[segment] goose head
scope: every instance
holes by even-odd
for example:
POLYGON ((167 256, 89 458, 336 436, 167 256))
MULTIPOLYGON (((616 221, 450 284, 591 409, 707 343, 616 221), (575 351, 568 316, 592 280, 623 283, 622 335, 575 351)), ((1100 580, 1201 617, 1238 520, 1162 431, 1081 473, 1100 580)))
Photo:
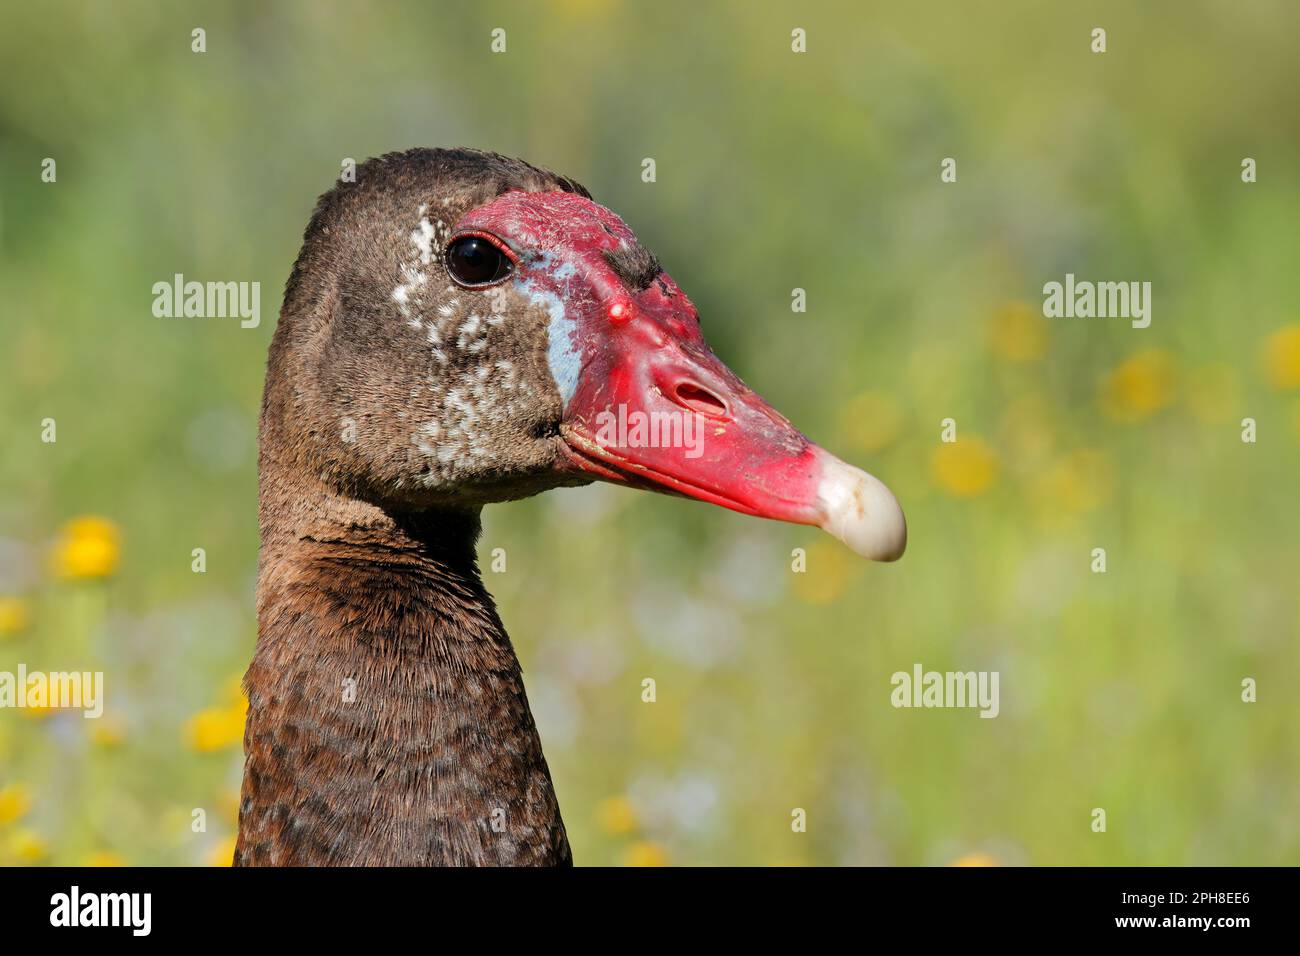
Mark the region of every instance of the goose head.
POLYGON ((357 168, 356 183, 342 183, 320 200, 290 285, 271 357, 272 379, 285 384, 267 398, 276 454, 342 492, 391 512, 467 508, 597 479, 692 498, 752 515, 821 527, 867 558, 892 561, 904 551, 907 527, 897 500, 878 479, 819 448, 728 369, 706 344, 696 307, 625 223, 574 182, 516 160, 470 150, 415 150, 370 161, 357 168))

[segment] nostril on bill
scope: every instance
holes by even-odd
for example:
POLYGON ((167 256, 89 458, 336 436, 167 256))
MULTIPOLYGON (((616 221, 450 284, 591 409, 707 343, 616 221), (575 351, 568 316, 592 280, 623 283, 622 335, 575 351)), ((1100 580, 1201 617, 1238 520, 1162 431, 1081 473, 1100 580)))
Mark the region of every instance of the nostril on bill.
POLYGON ((726 403, 713 393, 701 386, 688 382, 677 384, 673 396, 676 402, 687 409, 712 418, 723 418, 728 416, 728 409, 726 403))

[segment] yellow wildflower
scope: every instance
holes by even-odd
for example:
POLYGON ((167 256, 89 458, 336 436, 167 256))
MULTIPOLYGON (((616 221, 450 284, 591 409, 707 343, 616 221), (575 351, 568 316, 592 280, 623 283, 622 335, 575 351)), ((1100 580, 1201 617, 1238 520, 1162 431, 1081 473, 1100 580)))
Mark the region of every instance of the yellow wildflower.
POLYGON ((34 721, 46 720, 55 709, 47 704, 41 705, 29 705, 20 709, 19 713, 26 719, 34 721))
POLYGON ((16 596, 0 596, 0 638, 22 631, 28 624, 30 617, 27 605, 22 599, 16 596))
POLYGON ((995 313, 989 327, 988 338, 990 347, 995 354, 1010 362, 1021 363, 1039 360, 1047 353, 1047 323, 1040 308, 1036 308, 1021 300, 1007 304, 995 313))
POLYGON ((111 575, 116 569, 120 555, 119 532, 117 526, 107 519, 93 516, 83 516, 68 522, 63 528, 55 547, 55 562, 57 571, 62 577, 77 579, 101 578, 111 575))
POLYGON ((26 788, 20 784, 12 784, 0 789, 0 825, 5 825, 13 822, 25 815, 30 808, 30 798, 26 788))
POLYGON ((86 856, 82 864, 83 866, 100 868, 123 867, 127 865, 127 861, 119 854, 109 851, 96 851, 86 856))
POLYGON ((212 752, 238 745, 242 742, 247 708, 247 702, 241 698, 239 704, 205 709, 192 716, 186 725, 186 735, 192 748, 200 752, 212 752))
POLYGON ((601 801, 596 808, 596 816, 599 826, 603 831, 612 835, 625 835, 636 829, 637 823, 635 812, 630 800, 623 796, 613 796, 601 801))
POLYGON ((120 746, 124 739, 125 731, 121 721, 111 717, 106 716, 94 721, 90 733, 90 738, 95 745, 107 749, 111 749, 120 746))
POLYGON ((229 837, 216 844, 208 854, 205 861, 206 865, 214 867, 232 867, 237 842, 235 837, 229 837))
POLYGON ((1300 323, 1293 323, 1274 332, 1265 340, 1262 353, 1262 364, 1265 377, 1272 386, 1280 390, 1288 390, 1300 388, 1300 323))
POLYGON ((980 852, 973 852, 962 856, 953 861, 950 865, 954 867, 994 867, 998 866, 998 862, 992 855, 980 852))
POLYGON ((20 829, 13 834, 10 840, 10 852, 21 862, 27 864, 41 863, 48 855, 49 851, 48 845, 38 834, 28 829, 20 829))
POLYGON ((935 449, 931 458, 931 477, 942 490, 955 497, 975 497, 987 491, 995 482, 998 472, 998 459, 992 449, 979 437, 961 437, 955 442, 941 442, 935 449))
POLYGON ((1138 423, 1170 405, 1175 400, 1178 376, 1175 360, 1167 351, 1155 347, 1137 352, 1119 364, 1102 382, 1098 398, 1102 411, 1109 417, 1122 423, 1138 423))
POLYGON ((667 851, 659 844, 648 841, 639 841, 630 845, 624 853, 624 865, 631 867, 662 867, 668 865, 667 851))

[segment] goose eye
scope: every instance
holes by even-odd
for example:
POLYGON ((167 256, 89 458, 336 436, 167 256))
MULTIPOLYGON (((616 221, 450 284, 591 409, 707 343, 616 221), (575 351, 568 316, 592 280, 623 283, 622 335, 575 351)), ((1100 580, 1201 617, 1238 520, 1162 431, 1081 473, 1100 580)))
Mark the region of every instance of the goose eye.
POLYGON ((454 280, 465 286, 483 286, 498 282, 506 278, 513 270, 513 264, 501 249, 485 238, 478 236, 464 236, 454 241, 449 245, 446 256, 447 269, 454 280))

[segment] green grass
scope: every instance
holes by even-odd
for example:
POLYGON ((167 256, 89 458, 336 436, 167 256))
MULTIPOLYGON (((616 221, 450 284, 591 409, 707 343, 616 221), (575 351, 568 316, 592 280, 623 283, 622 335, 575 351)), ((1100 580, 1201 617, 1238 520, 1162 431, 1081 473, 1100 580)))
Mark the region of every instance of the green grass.
POLYGON ((93 742, 81 717, 0 711, 0 861, 78 862, 102 851, 136 864, 207 863, 232 834, 239 747, 196 752, 188 728, 195 713, 226 706, 255 640, 255 422, 272 320, 310 210, 343 161, 415 145, 475 145, 517 155, 575 176, 630 223, 701 309, 706 333, 722 358, 817 441, 884 478, 907 509, 912 544, 898 566, 868 566, 817 533, 623 489, 587 488, 488 509, 481 552, 506 547, 510 571, 486 577, 519 650, 577 860, 616 864, 653 844, 673 863, 944 863, 979 852, 1006 864, 1300 863, 1296 551, 1300 392, 1265 361, 1289 367, 1276 331, 1300 323, 1300 129, 1295 122, 1294 4, 1100 3, 1086 11, 1045 4, 657 4, 575 1, 534 4, 237 4, 225 9, 63 3, 10 5, 0 47, 8 81, 0 86, 0 437, 0 595, 18 599, 30 622, 0 641, 0 668, 104 662, 116 746, 93 742), (1152 281, 1154 321, 1037 320, 1043 283, 1064 277, 1152 281), (262 282, 262 324, 153 318, 150 286, 174 275, 262 282), (890 707, 891 673, 927 669, 1001 671, 1001 716, 890 707), (60 581, 46 559, 64 522, 102 514, 121 529, 120 565, 106 580, 60 581), (982 446, 997 464, 975 495, 953 496, 935 470, 942 419, 959 423, 953 472, 970 480, 982 446), (1042 353, 1020 363, 991 348, 996 322, 1024 302, 1042 353), (1123 422, 1100 399, 1108 390, 1123 403, 1152 387, 1159 407, 1123 422), (1148 365, 1108 387, 1118 366, 1152 348, 1173 375, 1153 383, 1148 365), (614 796, 631 800, 633 827, 600 824, 614 796), (489 29, 507 27, 508 53, 488 53, 489 29), (1092 27, 1108 28, 1108 53, 1088 52, 1092 27), (792 27, 808 29, 809 53, 789 52, 792 27), (939 183, 944 156, 958 158, 958 182, 939 183), (1258 159, 1259 182, 1240 182, 1242 157, 1258 159), (790 312, 792 288, 807 289, 808 313, 790 312), (1240 701, 1242 678, 1258 680, 1258 703, 1240 701), (1094 547, 1107 549, 1107 574, 1089 572, 1094 547), (39 181, 45 156, 58 159, 57 183, 39 181), (207 29, 207 53, 189 51, 193 27, 207 29), (808 832, 791 833, 791 809, 807 810, 808 832), (57 443, 40 442, 43 418, 57 419, 57 443), (192 548, 207 550, 207 573, 191 573, 192 548), (658 182, 640 182, 645 156, 657 159, 658 182), (1239 440, 1245 416, 1258 421, 1257 443, 1239 440), (807 548, 808 571, 791 572, 792 549, 807 548), (657 680, 657 702, 640 702, 644 677, 657 680), (1107 810, 1107 833, 1090 830, 1095 807, 1107 810), (207 832, 191 831, 193 809, 207 810, 207 832))

